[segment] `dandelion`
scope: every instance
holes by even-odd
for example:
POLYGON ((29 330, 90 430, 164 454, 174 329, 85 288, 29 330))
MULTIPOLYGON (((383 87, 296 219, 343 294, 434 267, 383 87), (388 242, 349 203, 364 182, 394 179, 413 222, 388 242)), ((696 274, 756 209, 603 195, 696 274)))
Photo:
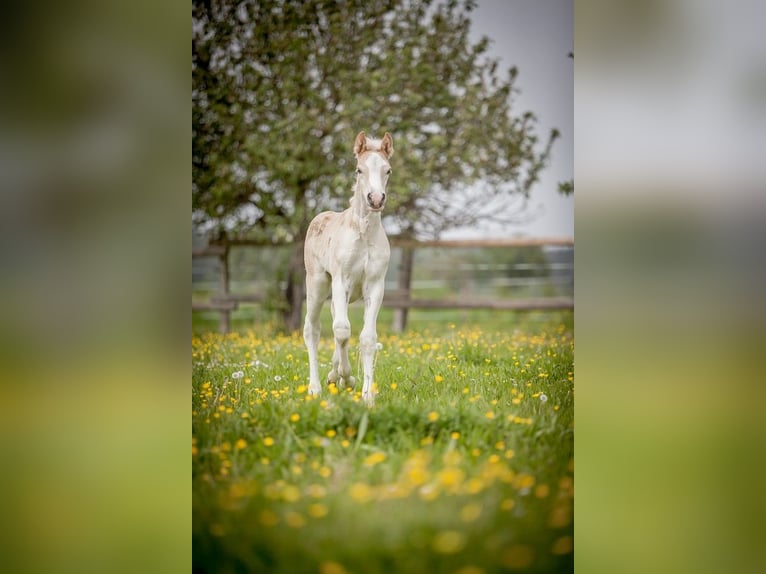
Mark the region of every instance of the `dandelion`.
POLYGON ((285 513, 284 518, 285 522, 289 527, 298 529, 304 527, 306 524, 306 519, 300 514, 294 511, 289 511, 285 513))
POLYGON ((386 457, 385 453, 381 452, 376 452, 366 457, 363 464, 368 467, 372 467, 384 461, 386 457))
POLYGON ((270 510, 264 510, 259 513, 259 522, 264 526, 270 527, 275 525, 279 523, 279 518, 276 513, 270 510))
POLYGON ((459 468, 447 468, 440 471, 437 476, 437 479, 440 485, 450 491, 461 485, 465 477, 465 472, 459 468))
POLYGON ((548 398, 544 393, 541 393, 539 397, 539 400, 542 402, 547 402, 548 398))
POLYGON ((438 412, 434 411, 430 411, 427 416, 429 422, 434 422, 438 420, 439 416, 438 412))
POLYGON ((552 546, 551 552, 556 555, 561 555, 570 553, 573 549, 573 540, 571 536, 564 536, 557 539, 552 546))
POLYGON ((396 383, 392 383, 389 385, 392 390, 395 390, 398 386, 398 384, 396 383))
POLYGON ((501 561, 503 565, 510 569, 526 569, 532 564, 534 557, 533 551, 530 547, 523 545, 513 545, 501 555, 501 561))
POLYGON ((432 547, 435 552, 446 554, 453 554, 459 552, 465 545, 465 536, 460 532, 452 530, 447 530, 437 533, 432 542, 432 547))
POLYGON ((301 385, 297 387, 296 391, 298 394, 302 394, 306 392, 308 388, 306 385, 301 385))
POLYGON ((299 500, 301 495, 299 490, 296 486, 292 485, 288 485, 283 488, 281 495, 284 501, 289 502, 295 502, 299 500))
POLYGON ((515 505, 515 501, 511 499, 505 499, 501 502, 500 506, 501 510, 505 511, 509 511, 513 509, 515 505))
POLYGON ((293 413, 290 417, 290 421, 293 422, 298 422, 300 419, 300 415, 297 413, 293 413))
POLYGON ((274 377, 274 381, 278 382, 282 380, 282 377, 279 375, 275 375, 274 377))
POLYGON ((468 504, 463 506, 460 512, 460 517, 462 521, 468 523, 476 521, 480 517, 482 510, 482 506, 479 504, 468 504))
POLYGON ((243 438, 239 438, 235 444, 235 448, 238 450, 241 450, 247 447, 247 443, 243 438))
POLYGON ((381 351, 383 348, 383 347, 382 343, 378 342, 377 342, 375 346, 375 347, 377 351, 381 351))
POLYGON ((489 411, 485 413, 485 417, 490 420, 494 419, 495 417, 495 415, 493 411, 489 411))
POLYGON ((326 431, 326 436, 329 438, 334 438, 337 434, 336 430, 334 429, 330 429, 326 431))
POLYGON ((544 484, 540 484, 535 488, 534 492, 534 496, 541 499, 545 498, 549 495, 550 489, 548 485, 544 484))
POLYGON ((328 478, 332 474, 332 470, 329 467, 323 466, 319 469, 318 474, 324 478, 328 478))
POLYGON ((435 382, 439 383, 443 382, 444 379, 443 376, 437 374, 434 378, 435 382))
POLYGON ((263 444, 268 447, 273 446, 275 442, 273 438, 271 437, 265 437, 263 440, 263 444))
POLYGON ((320 564, 319 569, 320 574, 347 574, 346 569, 340 564, 336 562, 332 561, 328 561, 320 564))
POLYGON ((309 515, 314 518, 321 518, 327 515, 329 511, 325 505, 317 503, 309 505, 308 510, 309 515))
POLYGON ((322 486, 318 484, 312 484, 307 487, 306 491, 309 496, 316 499, 323 498, 326 494, 326 489, 322 486))
POLYGON ((368 502, 372 497, 372 489, 365 483, 358 482, 350 486, 349 492, 350 496, 356 501, 361 503, 368 502))
POLYGON ((452 440, 459 440, 461 436, 461 435, 459 432, 455 431, 453 431, 450 436, 452 440))

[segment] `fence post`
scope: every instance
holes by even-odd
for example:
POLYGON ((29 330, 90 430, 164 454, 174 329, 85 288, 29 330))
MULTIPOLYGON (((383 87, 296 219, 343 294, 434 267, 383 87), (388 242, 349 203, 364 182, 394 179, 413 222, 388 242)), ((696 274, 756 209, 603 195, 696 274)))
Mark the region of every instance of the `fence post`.
MULTIPOLYGON (((223 244, 224 250, 219 256, 220 269, 219 272, 219 290, 222 298, 226 298, 229 294, 229 267, 228 263, 229 247, 229 243, 224 241, 223 244)), ((225 334, 230 331, 230 318, 231 312, 227 309, 222 309, 220 312, 220 320, 219 329, 221 333, 225 334)))
MULTIPOLYGON (((414 256, 414 247, 407 245, 402 245, 401 250, 400 266, 398 274, 397 289, 400 297, 405 300, 410 300, 411 281, 414 256)), ((397 333, 401 333, 406 329, 409 307, 398 307, 394 311, 392 326, 392 330, 397 333)))

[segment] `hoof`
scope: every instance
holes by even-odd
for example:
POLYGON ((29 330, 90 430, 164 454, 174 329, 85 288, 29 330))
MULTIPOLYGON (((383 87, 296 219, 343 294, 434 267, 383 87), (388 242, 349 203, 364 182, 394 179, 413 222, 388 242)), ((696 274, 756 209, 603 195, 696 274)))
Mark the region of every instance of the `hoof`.
POLYGON ((315 385, 315 386, 310 384, 308 390, 308 394, 311 395, 317 395, 321 393, 321 386, 319 385, 315 385))
POLYGON ((373 407, 375 403, 375 394, 370 392, 368 393, 363 393, 362 397, 365 403, 368 407, 373 407))

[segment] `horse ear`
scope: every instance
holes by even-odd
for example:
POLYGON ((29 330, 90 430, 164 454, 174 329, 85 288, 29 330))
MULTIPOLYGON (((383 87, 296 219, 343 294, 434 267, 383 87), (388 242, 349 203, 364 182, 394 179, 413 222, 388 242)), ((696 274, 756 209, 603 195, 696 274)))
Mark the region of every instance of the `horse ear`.
POLYGON ((394 152, 392 136, 387 131, 382 139, 381 146, 381 150, 386 156, 388 159, 392 156, 394 152))
POLYGON ((366 137, 364 131, 360 131, 355 140, 354 145, 354 153, 357 157, 366 150, 366 137))

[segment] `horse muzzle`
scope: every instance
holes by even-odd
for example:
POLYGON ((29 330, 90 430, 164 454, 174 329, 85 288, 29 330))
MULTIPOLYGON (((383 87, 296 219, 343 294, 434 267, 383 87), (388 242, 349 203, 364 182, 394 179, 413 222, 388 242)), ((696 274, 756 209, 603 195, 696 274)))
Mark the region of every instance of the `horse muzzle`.
POLYGON ((367 198, 367 202, 370 209, 377 212, 382 210, 385 204, 386 197, 385 193, 368 193, 367 198))

